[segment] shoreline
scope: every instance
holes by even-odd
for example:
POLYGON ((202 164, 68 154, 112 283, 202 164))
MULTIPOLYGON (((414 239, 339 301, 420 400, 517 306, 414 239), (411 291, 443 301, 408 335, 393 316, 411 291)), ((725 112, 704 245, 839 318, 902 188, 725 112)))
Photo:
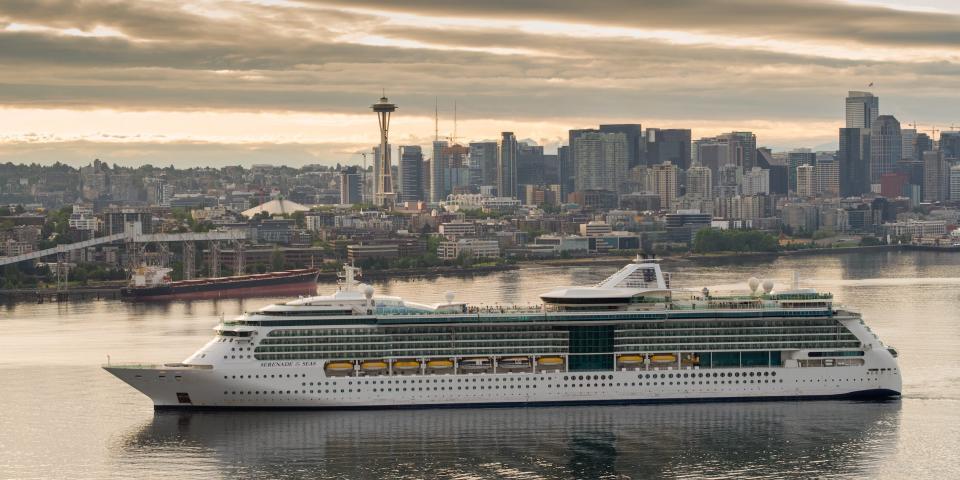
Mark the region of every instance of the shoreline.
MULTIPOLYGON (((364 271, 364 278, 375 280, 398 278, 418 278, 448 276, 469 276, 516 270, 526 266, 558 266, 621 265, 632 260, 635 255, 606 255, 587 257, 519 260, 514 263, 471 267, 443 266, 425 268, 372 270, 364 271)), ((818 255, 895 251, 960 252, 960 246, 892 245, 842 247, 834 248, 818 248, 769 252, 722 252, 707 254, 686 254, 670 255, 657 258, 663 263, 690 263, 719 261, 723 262, 736 259, 752 261, 791 256, 818 255)), ((0 289, 0 299, 7 301, 18 301, 33 300, 39 303, 46 301, 63 301, 73 299, 88 299, 119 298, 120 289, 127 284, 105 284, 75 287, 60 293, 54 288, 39 288, 0 289)), ((337 272, 321 272, 318 277, 318 283, 331 283, 338 279, 337 272)))

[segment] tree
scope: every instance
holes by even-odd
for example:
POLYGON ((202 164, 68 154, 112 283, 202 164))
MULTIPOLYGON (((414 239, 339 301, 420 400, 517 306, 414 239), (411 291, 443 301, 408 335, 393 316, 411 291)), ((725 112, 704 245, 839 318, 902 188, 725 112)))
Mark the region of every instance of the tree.
POLYGON ((284 266, 284 255, 282 251, 276 246, 271 254, 271 267, 274 271, 278 271, 283 270, 284 266))

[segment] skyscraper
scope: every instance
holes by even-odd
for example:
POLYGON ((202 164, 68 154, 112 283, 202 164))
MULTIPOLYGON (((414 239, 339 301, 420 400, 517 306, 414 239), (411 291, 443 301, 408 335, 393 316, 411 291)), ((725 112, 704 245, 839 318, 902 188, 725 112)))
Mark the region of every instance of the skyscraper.
POLYGON ((498 146, 497 142, 474 142, 469 144, 470 154, 471 182, 476 185, 493 186, 497 185, 498 146))
POLYGON ((572 164, 570 147, 567 145, 559 147, 558 152, 558 169, 560 189, 560 201, 565 203, 567 194, 575 190, 575 170, 572 164))
POLYGON ((401 146, 399 151, 400 161, 399 196, 398 197, 400 202, 414 202, 424 200, 424 191, 422 183, 423 171, 423 158, 422 151, 420 146, 401 146))
POLYGON ((443 151, 449 144, 445 141, 435 140, 432 145, 433 147, 433 152, 430 164, 431 175, 430 176, 430 202, 440 202, 445 200, 449 192, 449 188, 445 180, 448 175, 447 171, 448 169, 444 156, 443 151))
POLYGON ((798 165, 796 169, 796 193, 798 197, 811 197, 815 195, 816 184, 815 167, 809 164, 798 165))
POLYGON ((686 177, 686 197, 694 197, 702 199, 707 199, 711 198, 712 192, 712 173, 709 168, 697 165, 693 165, 687 170, 686 177))
POLYGON ((787 153, 788 165, 788 178, 789 190, 799 193, 798 178, 797 167, 804 165, 808 165, 812 166, 816 164, 816 154, 809 149, 803 148, 794 150, 787 153))
POLYGON ((742 171, 747 171, 756 166, 756 136, 751 132, 731 132, 720 136, 728 139, 728 147, 730 151, 729 155, 731 162, 742 168, 742 171))
POLYGON ((816 194, 822 196, 834 198, 839 196, 839 164, 837 160, 832 158, 822 158, 818 160, 815 167, 816 187, 816 194))
POLYGON ((922 192, 923 201, 928 202, 935 202, 947 200, 949 197, 950 172, 942 150, 932 150, 923 153, 924 173, 924 180, 922 192))
POLYGON ((876 118, 871 127, 870 138, 870 167, 869 174, 870 184, 880 184, 880 176, 886 173, 893 172, 896 164, 900 159, 902 151, 902 143, 900 125, 896 118, 890 115, 881 115, 876 118))
POLYGON ((743 177, 741 190, 743 196, 764 195, 768 195, 771 193, 770 180, 770 170, 755 167, 749 171, 744 173, 743 177))
MULTIPOLYGON (((956 161, 960 160, 960 131, 945 131, 941 133, 939 141, 939 149, 942 151, 945 158, 950 161, 956 161)), ((926 150, 932 149, 932 145, 931 147, 926 150)))
POLYGON ((651 169, 655 191, 660 197, 660 202, 661 206, 664 210, 671 211, 675 209, 677 197, 677 183, 678 178, 676 166, 668 162, 661 164, 652 166, 651 169))
POLYGON ((846 128, 863 128, 870 129, 877 118, 879 114, 879 98, 869 92, 853 91, 849 91, 846 100, 846 128))
POLYGON ((897 160, 906 159, 914 160, 921 158, 916 156, 917 154, 917 129, 901 129, 901 140, 902 144, 901 157, 897 160))
POLYGON ((602 133, 596 130, 584 130, 578 132, 574 137, 571 146, 571 151, 576 159, 576 170, 575 187, 577 191, 594 190, 604 190, 616 193, 620 191, 620 184, 627 181, 628 161, 627 137, 622 133, 602 133))
POLYGON ((838 153, 840 192, 841 196, 857 196, 870 191, 869 182, 870 139, 869 130, 860 128, 839 128, 839 149, 838 153))
POLYGON ((955 201, 960 201, 960 165, 955 165, 950 168, 950 179, 949 186, 950 200, 955 201))
POLYGON ((340 203, 345 205, 350 204, 357 204, 362 202, 362 187, 361 174, 359 170, 356 166, 350 166, 340 172, 340 203))
POLYGON ((520 142, 518 145, 517 168, 517 183, 520 185, 542 185, 546 184, 544 176, 545 172, 544 153, 542 146, 534 145, 530 145, 525 142, 520 142))
POLYGON ((626 139, 627 149, 628 169, 641 164, 641 153, 640 144, 642 136, 642 129, 641 124, 614 124, 612 125, 600 125, 598 130, 602 133, 621 133, 625 135, 626 139))
POLYGON ((498 165, 498 195, 502 197, 512 197, 516 198, 518 196, 517 185, 517 163, 518 147, 515 135, 511 132, 502 132, 499 148, 498 165))
POLYGON ((669 161, 684 171, 690 167, 692 155, 691 150, 691 129, 669 129, 647 128, 641 142, 642 149, 640 153, 641 157, 640 163, 647 166, 659 164, 669 161))

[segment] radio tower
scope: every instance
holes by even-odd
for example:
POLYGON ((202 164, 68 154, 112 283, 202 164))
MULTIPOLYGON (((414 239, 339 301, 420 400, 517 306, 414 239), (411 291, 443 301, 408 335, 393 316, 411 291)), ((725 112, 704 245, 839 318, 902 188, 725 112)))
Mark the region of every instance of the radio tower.
POLYGON ((392 180, 392 170, 390 162, 390 150, 388 146, 388 133, 391 114, 397 109, 396 105, 389 102, 384 92, 378 103, 371 106, 372 110, 377 114, 378 118, 381 137, 379 171, 375 172, 376 177, 375 192, 375 201, 377 205, 389 208, 394 205, 395 195, 392 180))

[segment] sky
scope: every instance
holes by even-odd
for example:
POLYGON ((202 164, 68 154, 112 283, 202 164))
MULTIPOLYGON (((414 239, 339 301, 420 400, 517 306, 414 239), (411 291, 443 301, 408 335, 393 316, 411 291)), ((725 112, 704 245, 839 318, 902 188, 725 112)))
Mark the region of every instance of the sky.
POLYGON ((391 122, 391 145, 430 144, 435 134, 434 109, 439 109, 439 136, 463 142, 496 138, 505 130, 555 151, 572 128, 590 128, 602 123, 640 123, 645 127, 693 129, 694 138, 735 130, 756 132, 759 144, 782 150, 795 148, 834 149, 843 119, 843 99, 848 90, 869 90, 880 97, 880 110, 922 130, 960 128, 960 2, 953 0, 593 0, 188 0, 1 0, 0 5, 0 162, 88 164, 94 158, 125 165, 215 166, 262 163, 290 165, 354 163, 379 140, 377 121, 369 107, 384 92, 399 107, 391 122))

